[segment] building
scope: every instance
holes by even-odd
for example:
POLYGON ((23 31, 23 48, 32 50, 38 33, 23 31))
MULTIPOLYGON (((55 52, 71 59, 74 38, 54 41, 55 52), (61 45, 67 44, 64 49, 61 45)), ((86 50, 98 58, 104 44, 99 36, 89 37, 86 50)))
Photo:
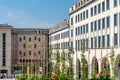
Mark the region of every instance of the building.
POLYGON ((11 54, 12 56, 12 51, 11 53, 12 49, 11 51, 12 46, 11 43, 12 45, 11 41, 11 37, 12 37, 11 33, 12 29, 12 26, 5 24, 1 24, 0 27, 0 73, 6 73, 10 74, 11 72, 12 63, 11 65, 12 61, 10 60, 12 60, 11 56, 12 58, 11 54))
POLYGON ((112 76, 111 62, 109 57, 112 50, 116 51, 115 52, 116 68, 119 78, 120 76, 120 0, 78 0, 76 3, 71 6, 69 11, 70 23, 70 35, 74 35, 69 37, 71 38, 71 41, 73 41, 74 55, 74 59, 73 63, 77 66, 74 66, 74 74, 76 74, 74 77, 78 79, 78 78, 82 77, 80 75, 80 68, 77 67, 80 66, 81 62, 81 44, 83 43, 85 46, 86 52, 85 50, 85 55, 87 62, 88 66, 87 71, 88 69, 88 78, 90 78, 94 67, 95 66, 97 70, 97 73, 99 73, 107 67, 108 67, 111 75, 112 76), (84 40, 84 44, 83 42, 84 40))
POLYGON ((29 72, 30 74, 39 73, 37 74, 47 73, 48 71, 48 48, 49 44, 48 39, 48 34, 49 30, 47 29, 39 29, 23 28, 13 28, 12 26, 6 25, 1 25, 0 28, 0 36, 3 38, 0 38, 1 42, 0 54, 2 58, 0 58, 1 63, 0 67, 1 73, 7 73, 9 74, 18 73, 22 71, 22 67, 25 73, 29 72))
POLYGON ((68 59, 68 55, 69 41, 70 41, 69 38, 70 34, 69 36, 70 33, 69 32, 70 27, 69 29, 69 20, 64 20, 64 21, 56 25, 49 30, 49 44, 52 48, 52 61, 53 65, 52 63, 53 67, 54 67, 56 63, 57 49, 59 51, 60 55, 61 57, 64 50, 65 53, 64 54, 66 61, 68 59))

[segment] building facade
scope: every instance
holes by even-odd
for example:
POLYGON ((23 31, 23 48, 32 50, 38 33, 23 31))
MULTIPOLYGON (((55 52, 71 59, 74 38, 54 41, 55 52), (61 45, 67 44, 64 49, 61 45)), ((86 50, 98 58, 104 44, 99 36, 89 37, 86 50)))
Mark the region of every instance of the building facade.
MULTIPOLYGON (((53 68, 55 66, 56 62, 57 51, 59 51, 61 57, 62 55, 63 57, 62 53, 64 52, 64 56, 66 61, 67 64, 68 54, 69 42, 69 35, 70 37, 69 33, 70 35, 69 31, 70 27, 69 29, 69 20, 64 20, 64 21, 51 28, 49 31, 49 44, 52 48, 52 62, 53 68)), ((67 66, 69 65, 65 65, 67 66)))
POLYGON ((87 71, 88 69, 88 78, 90 78, 92 73, 93 68, 95 65, 97 69, 97 73, 99 73, 107 67, 108 67, 111 74, 112 75, 111 63, 110 58, 110 54, 114 49, 115 53, 115 58, 116 70, 118 74, 119 78, 120 76, 120 0, 78 0, 76 3, 71 6, 69 11, 70 23, 70 32, 71 30, 74 31, 69 33, 74 36, 71 36, 71 41, 73 41, 74 55, 74 62, 73 60, 74 65, 77 65, 74 68, 74 74, 77 74, 73 77, 78 78, 80 78, 80 68, 77 67, 80 66, 81 62, 81 47, 82 43, 83 43, 85 47, 85 55, 87 62, 88 66, 87 71), (83 42, 84 40, 84 43, 83 42))
POLYGON ((9 73, 10 75, 12 66, 11 63, 12 63, 11 60, 12 60, 11 55, 12 54, 11 50, 12 52, 11 47, 12 47, 11 44, 11 34, 12 26, 8 25, 0 25, 0 73, 9 73))
POLYGON ((1 68, 1 73, 5 73, 12 74, 17 73, 17 74, 21 72, 22 70, 23 69, 25 73, 29 72, 31 74, 37 73, 40 74, 45 73, 45 75, 48 71, 48 48, 49 44, 48 39, 48 34, 49 30, 47 29, 33 29, 27 28, 29 29, 23 28, 13 28, 12 26, 6 25, 2 25, 2 27, 0 27, 0 31, 1 39, 0 37, 1 43, 0 54, 2 58, 1 57, 0 64, 1 62, 0 70, 1 68))

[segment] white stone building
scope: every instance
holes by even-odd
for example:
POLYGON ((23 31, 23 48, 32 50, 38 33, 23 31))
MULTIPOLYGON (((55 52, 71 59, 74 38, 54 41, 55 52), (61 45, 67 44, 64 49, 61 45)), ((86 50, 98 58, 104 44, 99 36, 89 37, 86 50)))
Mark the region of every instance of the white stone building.
POLYGON ((116 68, 119 78, 120 76, 120 55, 120 0, 80 0, 74 4, 70 7, 69 13, 70 21, 70 31, 73 30, 73 32, 69 32, 74 35, 71 38, 72 42, 73 40, 74 56, 74 70, 75 78, 80 78, 80 68, 78 68, 81 62, 81 58, 80 54, 81 54, 80 46, 83 40, 86 42, 84 44, 86 48, 85 55, 88 65, 88 76, 90 79, 92 71, 94 64, 95 66, 95 60, 97 63, 96 68, 97 66, 97 73, 99 73, 106 67, 109 67, 111 75, 112 75, 112 72, 110 58, 109 58, 112 48, 115 52, 116 68), (108 63, 108 66, 107 65, 108 63))

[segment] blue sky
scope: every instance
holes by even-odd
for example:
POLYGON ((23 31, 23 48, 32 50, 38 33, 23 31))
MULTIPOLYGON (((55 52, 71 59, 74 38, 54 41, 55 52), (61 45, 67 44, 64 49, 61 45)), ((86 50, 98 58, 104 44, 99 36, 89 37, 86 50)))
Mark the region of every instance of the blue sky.
POLYGON ((0 24, 4 24, 7 23, 15 27, 16 28, 21 28, 19 27, 24 28, 48 28, 52 27, 70 16, 68 16, 69 8, 69 7, 77 1, 78 0, 0 0, 0 24))

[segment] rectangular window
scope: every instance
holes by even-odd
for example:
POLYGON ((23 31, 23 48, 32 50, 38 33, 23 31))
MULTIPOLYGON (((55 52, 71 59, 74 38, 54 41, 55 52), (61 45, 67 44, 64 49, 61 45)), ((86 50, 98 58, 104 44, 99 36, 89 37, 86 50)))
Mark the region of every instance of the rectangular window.
POLYGON ((71 37, 73 37, 73 30, 71 30, 71 37))
POLYGON ((83 25, 83 32, 85 35, 85 25, 83 25))
POLYGON ((102 36, 102 48, 106 47, 105 46, 105 36, 102 36))
POLYGON ((91 48, 93 48, 93 38, 91 38, 91 48))
POLYGON ((78 36, 80 33, 80 27, 78 27, 78 36))
POLYGON ((98 4, 98 13, 101 13, 101 4, 98 4))
POLYGON ((88 24, 86 24, 86 33, 88 33, 88 24))
POLYGON ((81 35, 82 33, 82 25, 81 27, 81 35))
POLYGON ((79 14, 78 13, 78 23, 80 20, 79 14))
POLYGON ((103 18, 102 21, 102 29, 105 29, 105 18, 103 18))
POLYGON ((93 32, 93 22, 91 22, 91 32, 93 32))
POLYGON ((98 20, 98 30, 102 29, 101 28, 101 20, 98 20))
POLYGON ((116 32, 114 35, 114 46, 118 46, 118 34, 116 32))
POLYGON ((107 47, 110 47, 110 35, 107 35, 107 47))
POLYGON ((97 47, 97 37, 94 37, 94 45, 96 49, 97 47))
POLYGON ((82 13, 80 14, 81 16, 81 22, 82 20, 82 13))
POLYGON ((80 40, 78 40, 78 50, 80 50, 80 40))
POLYGON ((118 14, 115 14, 114 17, 114 26, 117 26, 118 24, 118 14))
POLYGON ((107 20, 106 23, 107 24, 107 28, 111 27, 110 26, 110 16, 108 16, 106 20, 107 20))
POLYGON ((110 7, 110 1, 108 0, 106 0, 106 9, 107 11, 110 7))
POLYGON ((77 24, 77 16, 75 16, 75 21, 77 24))
POLYGON ((73 25, 73 18, 71 18, 71 25, 73 25))
POLYGON ((98 14, 97 13, 97 8, 98 7, 94 6, 94 15, 98 14))
POLYGON ((106 11, 105 10, 105 2, 102 2, 102 12, 106 11))
POLYGON ((91 16, 93 16, 93 6, 91 9, 91 16))
POLYGON ((101 45, 101 38, 102 37, 98 36, 98 46, 100 49, 101 45))
POLYGON ((114 7, 118 6, 118 0, 114 0, 114 7))
POLYGON ((88 48, 88 39, 86 39, 86 48, 88 48))
POLYGON ((3 46, 2 51, 3 49, 2 56, 2 66, 6 66, 6 34, 4 33, 2 34, 3 42, 2 40, 3 46))
POLYGON ((86 20, 88 17, 88 10, 86 10, 86 20))
POLYGON ((94 24, 94 29, 96 32, 97 28, 97 21, 95 21, 94 24))
POLYGON ((85 20, 85 12, 83 12, 83 20, 85 20))
POLYGON ((77 27, 75 30, 75 34, 77 35, 77 27))

